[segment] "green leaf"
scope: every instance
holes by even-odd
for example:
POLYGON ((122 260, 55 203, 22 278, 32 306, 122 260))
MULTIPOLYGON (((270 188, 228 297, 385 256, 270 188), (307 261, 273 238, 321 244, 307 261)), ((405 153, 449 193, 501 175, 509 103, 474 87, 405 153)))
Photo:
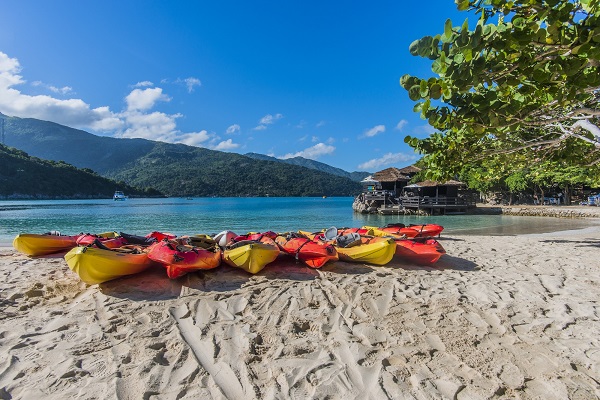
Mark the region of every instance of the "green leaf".
POLYGON ((436 100, 440 98, 442 93, 442 86, 436 83, 430 87, 430 97, 436 100))
POLYGON ((457 9, 460 11, 464 11, 468 9, 470 5, 470 4, 469 0, 455 0, 455 4, 457 5, 457 9))
POLYGON ((447 19, 445 23, 444 32, 443 36, 441 38, 442 41, 445 42, 449 42, 451 39, 453 34, 452 25, 451 19, 447 19))

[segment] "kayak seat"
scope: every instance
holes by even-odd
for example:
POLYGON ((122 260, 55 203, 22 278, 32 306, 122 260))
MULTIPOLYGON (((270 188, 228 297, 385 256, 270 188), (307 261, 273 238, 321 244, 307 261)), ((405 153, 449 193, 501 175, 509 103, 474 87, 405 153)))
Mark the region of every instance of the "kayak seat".
POLYGON ((344 248, 352 247, 358 245, 362 243, 360 235, 356 233, 348 233, 350 234, 342 235, 337 237, 336 240, 338 246, 344 248))

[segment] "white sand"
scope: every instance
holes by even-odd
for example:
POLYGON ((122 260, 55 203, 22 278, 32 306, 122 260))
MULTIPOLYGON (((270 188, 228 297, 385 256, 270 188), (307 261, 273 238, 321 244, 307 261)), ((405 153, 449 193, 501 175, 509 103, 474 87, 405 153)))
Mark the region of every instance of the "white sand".
POLYGON ((60 256, 32 259, 7 248, 0 250, 0 399, 160 399, 275 399, 288 398, 375 399, 486 398, 559 399, 587 399, 600 397, 600 227, 565 233, 503 237, 442 236, 447 253, 433 269, 395 262, 383 268, 337 262, 317 272, 284 259, 255 276, 227 267, 170 281, 162 269, 92 287, 81 283, 60 256))

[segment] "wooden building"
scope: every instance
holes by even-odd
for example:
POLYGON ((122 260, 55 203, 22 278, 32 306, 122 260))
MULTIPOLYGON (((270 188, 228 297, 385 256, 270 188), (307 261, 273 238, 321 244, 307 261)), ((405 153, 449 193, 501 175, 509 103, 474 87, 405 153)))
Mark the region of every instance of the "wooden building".
POLYGON ((465 191, 466 185, 461 182, 452 180, 441 183, 430 181, 425 181, 414 184, 409 183, 421 169, 412 165, 400 169, 392 167, 375 173, 362 181, 363 191, 355 200, 353 207, 358 212, 377 212, 381 214, 453 214, 464 213, 475 204, 468 192, 465 191))
POLYGON ((441 183, 427 180, 419 183, 408 185, 403 188, 403 193, 399 200, 402 207, 407 209, 424 210, 431 215, 442 214, 454 214, 465 213, 468 208, 472 207, 476 204, 468 192, 465 192, 466 184, 455 180, 451 180, 441 183))

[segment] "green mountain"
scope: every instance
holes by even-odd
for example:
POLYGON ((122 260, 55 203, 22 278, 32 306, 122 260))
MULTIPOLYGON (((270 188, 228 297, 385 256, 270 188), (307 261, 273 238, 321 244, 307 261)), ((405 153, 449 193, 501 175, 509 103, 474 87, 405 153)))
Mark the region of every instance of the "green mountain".
POLYGON ((227 153, 179 144, 173 144, 140 139, 122 139, 98 136, 54 123, 35 119, 2 116, 5 120, 5 141, 7 145, 23 150, 36 157, 56 161, 60 160, 81 168, 89 168, 106 177, 122 181, 137 187, 152 187, 170 196, 348 196, 359 194, 361 189, 358 183, 347 178, 299 166, 273 161, 259 160, 233 153, 227 153))
POLYGON ((149 197, 162 195, 157 191, 149 189, 145 190, 136 189, 122 182, 116 182, 100 176, 90 169, 79 169, 69 164, 63 162, 49 161, 30 156, 26 153, 20 150, 0 145, 0 198, 111 198, 115 190, 121 190, 130 196, 149 197))
POLYGON ((359 182, 366 177, 373 173, 361 171, 348 172, 339 168, 333 167, 327 164, 313 160, 300 157, 296 157, 285 159, 281 159, 257 153, 246 153, 245 156, 261 160, 280 162, 304 167, 324 172, 343 177, 359 182))

